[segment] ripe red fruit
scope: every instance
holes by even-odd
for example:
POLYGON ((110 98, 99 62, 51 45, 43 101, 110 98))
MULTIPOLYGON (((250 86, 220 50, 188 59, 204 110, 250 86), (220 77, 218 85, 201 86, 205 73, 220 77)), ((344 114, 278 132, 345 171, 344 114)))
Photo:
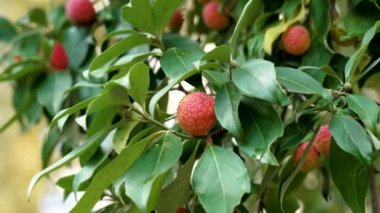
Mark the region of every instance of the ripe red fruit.
POLYGON ((182 208, 178 208, 175 213, 187 213, 187 210, 186 209, 181 207, 182 208))
MULTIPOLYGON (((310 150, 300 170, 300 171, 304 172, 308 172, 313 170, 319 167, 319 163, 320 158, 317 151, 313 145, 310 150)), ((301 144, 300 144, 294 153, 293 156, 292 160, 294 164, 297 164, 300 160, 302 157, 309 143, 310 142, 305 142, 301 144)))
POLYGON ((66 3, 65 7, 66 11, 66 14, 70 21, 78 25, 87 25, 92 23, 96 18, 95 10, 90 0, 68 0, 66 3))
POLYGON ((296 25, 288 28, 284 34, 282 36, 282 43, 286 52, 292 55, 301 55, 303 54, 309 49, 310 45, 310 38, 309 31, 304 27, 300 25, 296 25))
POLYGON ((170 21, 169 24, 169 29, 172 31, 177 32, 181 29, 183 22, 184 21, 183 16, 180 10, 176 10, 172 16, 170 21))
POLYGON ((60 42, 56 42, 54 45, 53 49, 50 56, 50 63, 53 68, 57 70, 65 70, 67 69, 69 65, 69 60, 66 51, 64 47, 60 42))
POLYGON ((214 97, 202 92, 196 92, 188 95, 183 98, 179 104, 177 111, 177 117, 179 125, 182 129, 190 135, 195 136, 205 136, 213 128, 216 123, 216 118, 214 108, 214 97))
POLYGON ((332 135, 328 125, 324 125, 322 126, 321 126, 318 133, 317 134, 313 145, 319 153, 326 156, 327 157, 329 157, 330 153, 330 147, 332 135))
POLYGON ((211 29, 220 30, 226 29, 230 24, 230 20, 228 16, 225 14, 221 14, 219 11, 219 7, 220 3, 218 2, 210 2, 205 5, 203 9, 202 16, 204 22, 207 27, 211 29))

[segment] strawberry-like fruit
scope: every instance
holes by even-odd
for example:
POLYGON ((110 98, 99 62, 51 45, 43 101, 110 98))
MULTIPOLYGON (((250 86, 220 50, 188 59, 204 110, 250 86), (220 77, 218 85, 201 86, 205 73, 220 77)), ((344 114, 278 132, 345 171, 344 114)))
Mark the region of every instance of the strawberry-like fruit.
POLYGON ((178 32, 181 28, 184 20, 183 17, 182 12, 180 10, 176 10, 172 16, 170 21, 169 24, 169 29, 174 32, 178 32))
POLYGON ((314 144, 313 145, 316 149, 321 155, 326 155, 324 156, 329 157, 330 153, 330 147, 332 136, 331 132, 328 125, 324 125, 322 126, 321 126, 315 138, 314 144))
POLYGON ((179 104, 177 111, 177 117, 179 125, 182 129, 190 135, 195 136, 206 136, 211 129, 215 126, 216 122, 216 117, 214 109, 214 97, 202 92, 196 92, 189 94, 184 97, 179 104))
POLYGON ((175 213, 187 213, 187 210, 185 208, 181 207, 182 208, 178 208, 175 213))
POLYGON ((284 48, 286 52, 292 55, 301 55, 303 54, 309 49, 310 45, 310 38, 309 31, 304 27, 300 25, 296 25, 288 28, 282 36, 282 43, 284 48))
POLYGON ((209 2, 204 6, 202 14, 202 17, 205 24, 208 28, 216 30, 223 30, 230 26, 230 21, 229 17, 225 14, 224 14, 219 11, 220 3, 218 2, 209 2))
MULTIPOLYGON (((319 167, 320 159, 319 155, 313 144, 310 150, 300 170, 300 171, 305 172, 305 173, 313 170, 318 168, 319 167)), ((295 152, 294 152, 292 160, 295 165, 299 162, 303 155, 309 143, 310 142, 304 142, 298 146, 295 152)))
POLYGON ((65 6, 66 14, 70 21, 77 25, 83 26, 88 25, 94 22, 96 18, 96 13, 94 8, 90 0, 68 0, 65 6))
POLYGON ((50 63, 53 69, 54 68, 56 70, 65 70, 67 69, 69 65, 69 60, 66 51, 64 47, 60 42, 57 42, 55 43, 50 56, 50 63))

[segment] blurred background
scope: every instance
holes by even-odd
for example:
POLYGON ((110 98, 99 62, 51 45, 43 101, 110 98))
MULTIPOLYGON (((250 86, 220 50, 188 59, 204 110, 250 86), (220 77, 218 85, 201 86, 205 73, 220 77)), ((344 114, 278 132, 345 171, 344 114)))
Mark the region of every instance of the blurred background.
MULTIPOLYGON (((38 126, 31 129, 27 132, 21 132, 20 128, 16 123, 4 132, 0 134, 0 212, 5 213, 17 213, 26 212, 30 213, 39 212, 64 212, 64 209, 53 209, 57 206, 62 206, 61 199, 55 189, 46 180, 41 182, 36 188, 28 204, 26 197, 27 187, 31 177, 41 169, 40 153, 41 143, 45 129, 44 128, 45 124, 42 122, 38 126), (49 203, 52 205, 45 205, 49 203)), ((4 16, 13 21, 19 19, 29 8, 38 7, 45 8, 54 1, 54 4, 61 2, 56 0, 0 0, 0 16, 4 16)), ((4 124, 14 113, 11 103, 11 85, 8 83, 0 83, 0 125, 4 124)))

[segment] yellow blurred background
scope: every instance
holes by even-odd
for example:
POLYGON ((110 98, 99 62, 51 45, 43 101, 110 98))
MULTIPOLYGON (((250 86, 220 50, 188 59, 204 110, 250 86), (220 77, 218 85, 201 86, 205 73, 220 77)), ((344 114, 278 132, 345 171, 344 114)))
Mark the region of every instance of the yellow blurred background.
MULTIPOLYGON (((41 166, 40 155, 41 142, 43 138, 44 125, 42 121, 39 126, 32 128, 29 132, 22 133, 18 125, 14 124, 4 132, 0 134, 0 213, 27 213, 40 212, 39 207, 40 199, 42 190, 46 189, 43 184, 38 185, 34 192, 30 203, 27 202, 26 195, 27 187, 31 177, 40 170, 41 166)), ((0 16, 4 16, 11 20, 16 20, 26 13, 29 8, 36 7, 46 8, 48 4, 53 2, 53 0, 0 0, 0 16)), ((11 105, 11 87, 9 83, 0 83, 0 96, 1 100, 0 111, 0 125, 4 124, 11 116, 15 113, 11 105)))

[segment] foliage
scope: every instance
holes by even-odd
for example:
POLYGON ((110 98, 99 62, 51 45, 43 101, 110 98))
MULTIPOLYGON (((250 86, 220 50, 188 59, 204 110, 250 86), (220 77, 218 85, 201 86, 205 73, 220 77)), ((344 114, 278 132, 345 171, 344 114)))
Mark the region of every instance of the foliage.
POLYGON ((16 23, 0 18, 0 41, 3 51, 0 61, 4 68, 0 75, 0 81, 12 83, 13 89, 13 105, 17 113, 1 128, 1 132, 17 120, 25 130, 44 119, 48 120, 49 126, 42 150, 42 171, 33 177, 28 192, 28 197, 39 180, 79 159, 81 169, 78 173, 58 179, 57 185, 63 188, 66 196, 83 192, 72 212, 173 212, 182 206, 190 212, 271 212, 293 212, 302 205, 306 212, 314 206, 309 197, 314 196, 327 209, 327 202, 340 206, 347 206, 354 212, 365 212, 366 198, 376 204, 377 189, 376 176, 380 146, 379 117, 380 89, 377 85, 380 53, 377 49, 380 27, 380 8, 377 1, 368 0, 342 1, 316 0, 220 0, 219 12, 229 16, 230 27, 219 31, 208 29, 202 18, 203 2, 192 0, 112 0, 106 5, 100 0, 95 22, 86 26, 77 26, 69 21, 63 5, 55 5, 47 12, 38 8, 32 9, 16 23), (200 91, 215 96, 215 112, 218 123, 207 136, 193 137, 187 134, 177 125, 176 114, 169 114, 169 106, 173 91, 185 94, 200 91), (329 125, 333 137, 329 159, 321 155, 321 167, 307 175, 300 170, 307 157, 319 128, 325 124, 329 125), (288 27, 298 24, 309 29, 311 43, 307 53, 297 56, 287 54, 283 47, 281 36, 288 27), (55 70, 50 63, 50 56, 55 42, 61 42, 67 51, 70 66, 65 70, 55 70), (184 22, 180 32, 170 32, 167 28, 172 15, 178 8, 182 11, 184 22), (310 141, 299 161, 295 163, 291 159, 298 145, 306 141, 310 141), (321 193, 305 193, 307 184, 313 178, 317 180, 321 193), (112 200, 107 206, 92 210, 100 200, 112 200), (52 163, 52 155, 58 151, 61 157, 52 163))

